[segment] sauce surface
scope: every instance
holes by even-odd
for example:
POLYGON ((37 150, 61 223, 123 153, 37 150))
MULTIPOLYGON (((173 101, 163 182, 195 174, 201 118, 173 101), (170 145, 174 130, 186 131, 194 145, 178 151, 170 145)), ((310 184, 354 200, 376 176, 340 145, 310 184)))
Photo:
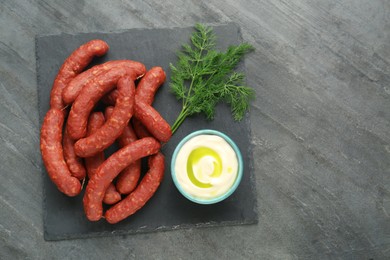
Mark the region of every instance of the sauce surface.
POLYGON ((177 155, 175 163, 175 172, 177 180, 185 192, 194 197, 202 199, 212 199, 220 196, 227 192, 233 185, 237 177, 238 171, 238 160, 235 152, 228 142, 219 136, 215 135, 204 134, 195 136, 189 140, 182 146, 177 155))

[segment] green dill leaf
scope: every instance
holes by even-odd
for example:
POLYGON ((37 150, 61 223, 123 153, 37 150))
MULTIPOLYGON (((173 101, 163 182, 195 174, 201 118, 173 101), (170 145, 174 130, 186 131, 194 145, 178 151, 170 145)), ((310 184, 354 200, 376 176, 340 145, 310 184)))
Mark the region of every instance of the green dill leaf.
POLYGON ((216 41, 216 36, 211 28, 201 24, 195 24, 195 30, 190 38, 191 44, 182 44, 182 50, 177 53, 178 60, 176 65, 170 64, 171 72, 171 80, 170 84, 171 90, 178 100, 182 100, 182 109, 178 117, 172 126, 172 134, 182 124, 186 117, 202 113, 210 120, 214 119, 216 105, 220 102, 224 102, 230 104, 233 117, 236 120, 241 120, 249 108, 251 100, 255 98, 255 93, 253 89, 244 85, 245 74, 236 72, 234 70, 244 55, 255 49, 249 43, 243 43, 236 46, 229 46, 225 52, 220 52, 215 49, 216 41))
POLYGON ((255 93, 253 89, 239 84, 243 83, 244 75, 241 73, 233 73, 230 78, 228 82, 224 85, 223 90, 224 88, 222 97, 226 103, 230 104, 232 113, 235 120, 241 120, 246 112, 249 108, 250 101, 255 98, 255 93))

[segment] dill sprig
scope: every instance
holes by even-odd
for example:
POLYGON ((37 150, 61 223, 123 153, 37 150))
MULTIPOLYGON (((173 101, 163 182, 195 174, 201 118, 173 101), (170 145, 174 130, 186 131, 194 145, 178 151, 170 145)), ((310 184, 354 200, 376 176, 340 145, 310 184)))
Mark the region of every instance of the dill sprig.
POLYGON ((174 133, 187 117, 197 114, 203 113, 207 119, 213 120, 216 106, 219 102, 225 102, 230 104, 233 118, 238 121, 242 119, 245 113, 249 108, 250 102, 255 96, 254 90, 244 85, 245 74, 233 71, 243 56, 254 49, 249 43, 243 43, 236 46, 231 46, 224 52, 217 51, 215 48, 216 42, 216 36, 211 27, 200 24, 196 24, 194 33, 191 36, 191 45, 187 44, 182 45, 183 50, 178 52, 178 61, 176 65, 170 64, 171 72, 171 80, 170 84, 171 90, 177 99, 182 100, 182 110, 172 126, 172 133, 174 133))

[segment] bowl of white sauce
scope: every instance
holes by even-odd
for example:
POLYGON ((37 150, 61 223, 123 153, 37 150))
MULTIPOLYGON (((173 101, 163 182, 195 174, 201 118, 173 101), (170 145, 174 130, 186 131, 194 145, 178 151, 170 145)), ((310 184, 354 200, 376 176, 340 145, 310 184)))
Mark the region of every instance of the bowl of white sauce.
POLYGON ((171 171, 173 182, 181 194, 188 199, 193 202, 201 204, 213 204, 224 200, 230 196, 238 187, 242 178, 243 172, 243 162, 241 153, 238 147, 232 139, 225 134, 215 130, 205 129, 196 131, 183 138, 176 148, 173 154, 171 164, 171 171))

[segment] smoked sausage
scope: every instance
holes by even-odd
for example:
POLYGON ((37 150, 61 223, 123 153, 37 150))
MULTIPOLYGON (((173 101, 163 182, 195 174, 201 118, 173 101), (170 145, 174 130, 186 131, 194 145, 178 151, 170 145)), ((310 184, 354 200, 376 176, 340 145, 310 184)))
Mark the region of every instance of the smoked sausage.
POLYGON ((140 81, 137 86, 136 93, 136 98, 137 100, 141 100, 145 103, 150 105, 153 103, 156 92, 161 85, 162 85, 166 78, 166 75, 164 71, 161 67, 152 67, 151 69, 147 71, 140 81))
MULTIPOLYGON (((152 67, 142 78, 137 86, 136 91, 136 100, 140 100, 149 105, 153 103, 156 92, 166 79, 166 75, 164 71, 161 67, 152 67)), ((137 118, 133 118, 133 127, 138 137, 141 138, 151 136, 149 132, 145 127, 137 118)))
POLYGON ((80 46, 80 47, 73 51, 71 55, 65 60, 60 69, 54 81, 50 95, 50 107, 55 108, 60 110, 64 108, 65 105, 62 99, 62 94, 63 90, 72 79, 78 74, 90 63, 94 56, 102 56, 108 51, 109 47, 107 43, 101 40, 95 39, 97 40, 92 40, 80 46))
POLYGON ((165 142, 169 140, 172 135, 171 127, 159 113, 151 106, 141 101, 136 99, 135 103, 135 107, 134 114, 135 118, 139 120, 153 136, 160 141, 165 142))
POLYGON ((103 209, 102 204, 104 193, 117 175, 126 167, 133 162, 146 156, 154 154, 158 152, 161 146, 157 140, 151 137, 147 137, 136 141, 120 149, 109 157, 98 169, 95 175, 92 176, 87 185, 83 200, 84 210, 87 218, 91 221, 96 221, 100 220, 103 214, 103 209))
POLYGON ((43 162, 50 178, 53 181, 60 191, 69 196, 75 196, 81 192, 81 185, 77 178, 71 176, 71 173, 65 161, 62 143, 62 130, 64 123, 66 111, 64 103, 62 99, 62 91, 68 83, 90 63, 94 56, 102 56, 108 51, 109 47, 107 43, 101 40, 92 40, 78 47, 63 63, 54 81, 50 94, 50 109, 45 116, 41 129, 40 146, 43 162))
POLYGON ((86 128, 89 115, 92 110, 100 99, 117 85, 118 80, 122 77, 126 75, 132 78, 135 76, 131 76, 136 72, 125 67, 115 67, 105 73, 101 74, 96 77, 88 84, 82 89, 79 95, 78 95, 71 108, 68 119, 67 128, 70 136, 74 139, 79 139, 85 137, 86 133, 86 128))
MULTIPOLYGON (((99 166, 103 163, 105 159, 104 152, 100 152, 93 156, 85 158, 85 162, 87 170, 88 176, 90 178, 95 174, 99 166)), ((104 124, 105 118, 102 112, 92 112, 89 118, 87 130, 88 135, 92 134, 104 124)), ((117 191, 113 183, 111 183, 109 187, 106 191, 103 200, 104 204, 114 204, 121 200, 121 195, 117 191)))
POLYGON ((133 214, 143 207, 148 200, 153 196, 160 184, 163 178, 164 174, 164 157, 161 152, 151 156, 148 159, 149 170, 142 179, 140 183, 135 190, 126 197, 116 204, 107 210, 105 214, 105 218, 110 224, 114 224, 124 219, 133 214))
POLYGON ((81 190, 81 183, 77 178, 72 176, 64 159, 62 143, 62 130, 64 122, 65 113, 61 110, 51 108, 46 114, 41 128, 40 141, 40 148, 43 161, 49 177, 61 192, 71 197, 79 194, 81 190))
POLYGON ((111 116, 107 120, 103 126, 94 133, 87 137, 81 139, 76 142, 74 148, 77 155, 81 157, 88 157, 102 151, 114 143, 116 139, 120 136, 124 128, 128 125, 129 121, 133 114, 134 110, 134 102, 135 88, 134 81, 128 76, 124 76, 118 80, 118 97, 111 116))
POLYGON ((86 171, 82 158, 78 157, 75 153, 74 148, 75 141, 69 136, 65 126, 65 130, 63 134, 63 148, 64 158, 69 169, 72 175, 80 180, 83 180, 86 176, 86 171))
MULTIPOLYGON (((85 164, 87 171, 88 177, 91 178, 95 173, 99 166, 103 163, 105 159, 104 152, 100 152, 93 156, 85 158, 85 164)), ((96 130, 100 128, 105 122, 105 117, 103 113, 101 112, 94 112, 90 114, 87 127, 87 134, 88 136, 96 132, 96 130)))
POLYGON ((115 60, 113 61, 109 61, 99 65, 94 66, 91 68, 81 73, 71 80, 62 93, 62 97, 65 103, 68 104, 72 103, 77 97, 81 91, 84 86, 95 77, 106 72, 115 67, 125 67, 135 72, 132 79, 135 81, 136 79, 144 74, 146 70, 145 65, 139 62, 134 61, 130 60, 115 60))
MULTIPOLYGON (((125 168, 118 176, 116 182, 116 189, 122 194, 128 194, 135 189, 138 183, 140 177, 141 171, 141 160, 137 160, 125 168)), ((123 133, 119 136, 117 140, 119 145, 119 147, 123 147, 137 140, 138 139, 134 131, 129 123, 124 129, 123 133)), ((114 108, 110 106, 106 108, 105 113, 106 118, 109 118, 112 114, 114 108)))

